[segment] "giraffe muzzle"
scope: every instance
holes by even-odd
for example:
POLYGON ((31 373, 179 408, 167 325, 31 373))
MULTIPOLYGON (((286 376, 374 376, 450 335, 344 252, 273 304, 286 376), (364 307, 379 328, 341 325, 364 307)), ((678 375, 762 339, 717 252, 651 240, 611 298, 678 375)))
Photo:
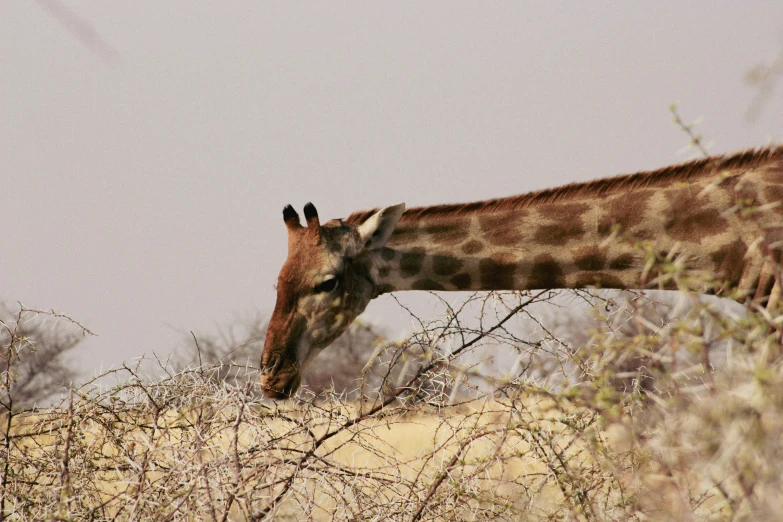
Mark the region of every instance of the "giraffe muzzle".
MULTIPOLYGON (((281 383, 277 382, 269 382, 273 380, 268 378, 262 383, 261 387, 263 394, 267 397, 276 400, 285 399, 290 397, 299 389, 301 382, 301 373, 296 372, 281 383)), ((276 381, 280 381, 282 379, 273 379, 276 381)))

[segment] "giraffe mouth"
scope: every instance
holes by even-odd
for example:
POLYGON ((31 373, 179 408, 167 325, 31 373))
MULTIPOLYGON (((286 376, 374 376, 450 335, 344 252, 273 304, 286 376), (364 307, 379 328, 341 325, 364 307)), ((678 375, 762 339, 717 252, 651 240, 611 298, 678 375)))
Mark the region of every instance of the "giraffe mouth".
POLYGON ((298 389, 301 383, 301 375, 297 373, 292 376, 282 387, 278 386, 262 386, 262 392, 267 397, 274 400, 280 400, 290 398, 298 389))

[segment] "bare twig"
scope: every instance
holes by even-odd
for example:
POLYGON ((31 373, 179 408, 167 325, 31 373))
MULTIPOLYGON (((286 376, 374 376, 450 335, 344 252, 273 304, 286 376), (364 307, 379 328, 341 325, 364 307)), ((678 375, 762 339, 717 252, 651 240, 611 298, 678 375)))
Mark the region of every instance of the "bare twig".
POLYGON ((58 0, 37 0, 39 5, 67 29, 83 44, 107 63, 112 64, 119 62, 119 55, 116 50, 105 41, 99 34, 92 25, 80 17, 72 10, 58 0))
POLYGON ((709 153, 703 144, 703 137, 694 132, 695 124, 686 124, 681 118, 678 112, 678 108, 676 104, 671 104, 669 108, 673 116, 674 122, 681 130, 687 134, 690 139, 690 146, 696 147, 705 158, 709 157, 709 153))

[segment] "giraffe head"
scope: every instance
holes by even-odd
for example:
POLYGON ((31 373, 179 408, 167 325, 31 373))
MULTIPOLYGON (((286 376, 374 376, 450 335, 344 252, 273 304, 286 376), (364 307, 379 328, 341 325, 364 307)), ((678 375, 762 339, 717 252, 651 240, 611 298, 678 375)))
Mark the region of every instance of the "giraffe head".
POLYGON ((404 210, 404 204, 380 209, 362 224, 353 225, 334 220, 321 224, 314 206, 309 202, 304 208, 306 226, 301 226, 299 215, 290 205, 284 208, 283 215, 288 232, 288 255, 278 277, 276 305, 269 323, 260 365, 262 390, 269 398, 280 399, 291 395, 299 387, 303 370, 315 356, 337 338, 366 307, 377 294, 377 271, 373 257, 385 246, 404 210))

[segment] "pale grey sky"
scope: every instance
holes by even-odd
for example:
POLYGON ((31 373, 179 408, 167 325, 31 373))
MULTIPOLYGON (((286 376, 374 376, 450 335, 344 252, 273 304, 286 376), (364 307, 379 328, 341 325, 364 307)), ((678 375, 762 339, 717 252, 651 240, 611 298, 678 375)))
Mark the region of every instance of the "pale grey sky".
MULTIPOLYGON (((4 216, 0 246, 0 300, 67 312, 101 335, 85 342, 74 356, 87 373, 154 350, 165 355, 178 341, 180 331, 208 332, 242 310, 272 311, 273 284, 286 251, 282 206, 313 201, 323 218, 344 217, 354 210, 404 201, 410 206, 498 197, 568 182, 655 168, 684 159, 676 153, 688 140, 673 124, 667 107, 677 101, 685 120, 701 119, 700 132, 712 140, 715 154, 783 139, 783 94, 776 92, 756 122, 745 118, 755 91, 743 81, 748 68, 773 59, 783 46, 783 2, 368 2, 294 3, 159 1, 110 2, 0 0, 0 203, 4 216), (57 16, 50 6, 65 5, 77 22, 57 16), (105 43, 88 46, 90 26, 105 43)), ((401 328, 397 307, 384 297, 371 304, 365 317, 401 328)))

